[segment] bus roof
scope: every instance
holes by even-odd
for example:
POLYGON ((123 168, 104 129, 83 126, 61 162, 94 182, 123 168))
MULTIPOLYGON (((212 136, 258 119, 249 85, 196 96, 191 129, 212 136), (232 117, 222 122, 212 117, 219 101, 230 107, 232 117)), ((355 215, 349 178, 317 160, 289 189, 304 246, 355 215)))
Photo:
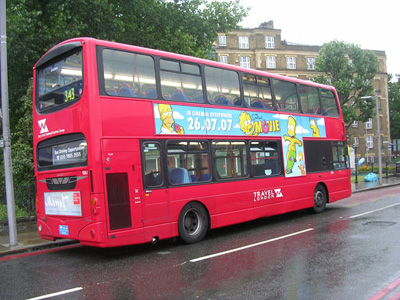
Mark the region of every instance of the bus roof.
POLYGON ((218 62, 206 59, 180 54, 138 46, 108 41, 87 37, 78 37, 76 38, 69 39, 60 43, 53 47, 41 57, 33 68, 37 68, 59 55, 75 48, 80 47, 84 44, 90 44, 112 48, 117 48, 123 50, 165 57, 170 59, 183 60, 189 62, 196 63, 227 69, 263 76, 267 76, 272 78, 284 80, 306 85, 318 87, 331 90, 336 92, 335 87, 314 82, 309 80, 304 80, 296 78, 260 70, 244 68, 237 66, 218 62))

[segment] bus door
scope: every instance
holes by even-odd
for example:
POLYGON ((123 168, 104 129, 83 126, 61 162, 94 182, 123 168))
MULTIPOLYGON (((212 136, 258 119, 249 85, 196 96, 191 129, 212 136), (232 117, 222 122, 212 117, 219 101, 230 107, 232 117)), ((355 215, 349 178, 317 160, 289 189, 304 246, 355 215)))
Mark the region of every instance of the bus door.
MULTIPOLYGON (((169 223, 171 219, 168 200, 167 197, 167 191, 165 187, 164 171, 163 167, 161 146, 159 142, 153 141, 147 141, 142 143, 143 178, 143 184, 144 188, 143 192, 144 210, 145 215, 144 219, 145 226, 166 225, 163 227, 167 232, 169 229, 169 223)), ((148 230, 152 231, 149 227, 146 231, 146 235, 151 234, 148 230)), ((166 235, 171 233, 164 232, 166 235)))
POLYGON ((102 157, 105 179, 108 219, 108 225, 110 231, 122 229, 137 228, 143 228, 143 208, 141 198, 141 193, 140 176, 141 172, 140 161, 140 151, 136 141, 132 139, 103 139, 103 150, 102 157))

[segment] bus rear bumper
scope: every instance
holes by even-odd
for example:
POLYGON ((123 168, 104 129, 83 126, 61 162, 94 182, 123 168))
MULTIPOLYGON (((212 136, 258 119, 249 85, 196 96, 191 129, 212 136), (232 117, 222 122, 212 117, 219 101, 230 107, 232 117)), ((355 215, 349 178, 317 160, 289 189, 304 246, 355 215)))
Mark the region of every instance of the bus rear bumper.
POLYGON ((104 240, 107 240, 107 232, 105 226, 105 222, 95 222, 82 228, 78 234, 77 240, 78 240, 83 244, 98 245, 96 246, 101 247, 100 243, 104 243, 104 240))
POLYGON ((54 241, 56 240, 51 229, 46 223, 39 219, 38 218, 37 225, 37 229, 39 234, 42 239, 51 240, 49 241, 54 241))

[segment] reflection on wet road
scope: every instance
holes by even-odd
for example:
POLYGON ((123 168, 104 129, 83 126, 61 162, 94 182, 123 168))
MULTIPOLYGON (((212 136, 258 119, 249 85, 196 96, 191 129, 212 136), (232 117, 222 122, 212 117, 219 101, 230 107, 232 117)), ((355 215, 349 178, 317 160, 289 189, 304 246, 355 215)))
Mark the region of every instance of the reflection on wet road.
POLYGON ((100 249, 85 247, 70 248, 62 251, 1 262, 0 287, 3 299, 26 299, 63 291, 70 291, 59 299, 370 299, 394 299, 400 290, 400 195, 400 187, 355 194, 349 199, 330 205, 324 213, 315 215, 305 211, 301 211, 219 229, 211 231, 203 242, 191 245, 185 245, 179 242, 164 241, 154 245, 145 245, 112 249, 100 249))

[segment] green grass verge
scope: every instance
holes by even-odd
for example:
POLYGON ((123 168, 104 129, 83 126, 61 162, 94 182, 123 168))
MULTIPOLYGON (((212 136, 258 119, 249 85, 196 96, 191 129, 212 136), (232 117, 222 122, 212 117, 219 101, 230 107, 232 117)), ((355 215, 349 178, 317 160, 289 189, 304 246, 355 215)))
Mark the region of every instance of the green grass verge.
MULTIPOLYGON (((7 206, 4 204, 0 204, 0 221, 7 220, 7 206)), ((24 217, 28 217, 30 215, 24 210, 19 209, 21 208, 16 207, 15 206, 15 210, 16 218, 24 217)))

